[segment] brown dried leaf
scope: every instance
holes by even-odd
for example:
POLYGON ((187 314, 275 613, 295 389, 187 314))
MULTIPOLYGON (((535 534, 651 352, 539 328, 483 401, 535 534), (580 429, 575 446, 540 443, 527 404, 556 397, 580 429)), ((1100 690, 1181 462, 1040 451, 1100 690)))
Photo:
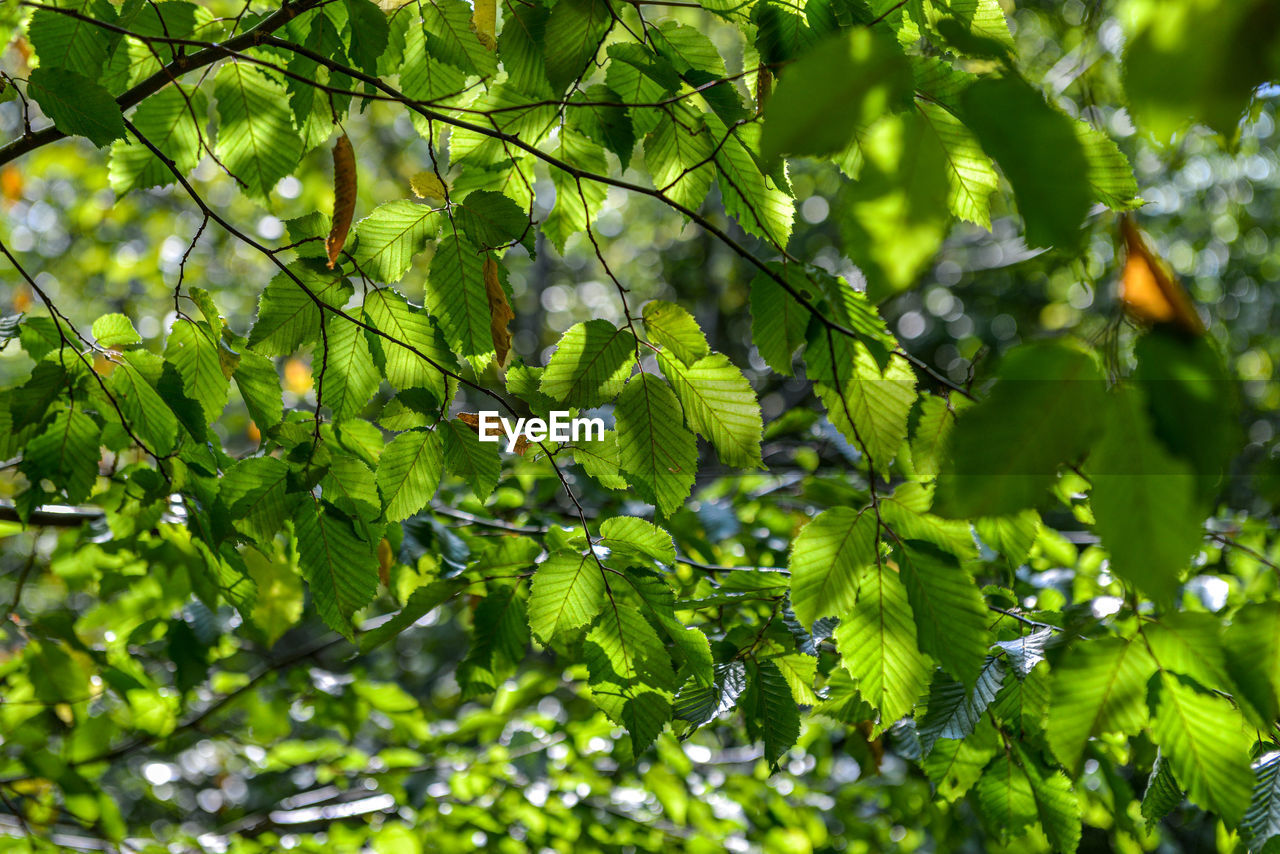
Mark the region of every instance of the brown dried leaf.
POLYGON ((491 332, 496 352, 496 359, 500 374, 506 366, 511 348, 512 336, 509 330, 509 322, 515 318, 499 279, 499 272, 496 260, 490 256, 486 256, 483 266, 483 275, 491 318, 491 332))
POLYGON ((326 242, 329 269, 333 269, 347 238, 355 209, 357 186, 357 176, 354 150, 347 135, 343 134, 336 142, 333 151, 335 197, 331 230, 326 242))
MULTIPOLYGON (((460 412, 455 416, 458 420, 480 435, 480 421, 478 413, 460 412)), ((514 450, 518 454, 523 456, 531 444, 526 437, 522 435, 517 438, 514 450)), ((508 434, 499 426, 491 426, 486 435, 506 438, 508 434)))

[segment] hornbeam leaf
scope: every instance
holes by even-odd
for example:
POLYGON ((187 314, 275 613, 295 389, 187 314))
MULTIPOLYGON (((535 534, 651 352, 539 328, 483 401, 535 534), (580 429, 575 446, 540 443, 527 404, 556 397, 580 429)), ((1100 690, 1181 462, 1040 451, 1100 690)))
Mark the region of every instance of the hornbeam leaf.
POLYGON ((365 331, 354 323, 335 315, 325 317, 325 328, 323 358, 313 368, 318 372, 317 391, 322 403, 332 410, 335 421, 343 421, 353 417, 363 410, 376 391, 381 379, 370 351, 365 331))
POLYGON ((453 352, 449 350, 434 319, 417 307, 411 305, 397 292, 389 288, 380 288, 366 295, 364 306, 365 316, 370 325, 395 340, 375 337, 375 353, 380 356, 386 380, 398 390, 424 388, 445 406, 451 396, 447 393, 450 383, 442 369, 456 372, 458 366, 453 352), (408 343, 435 362, 437 367, 396 341, 408 343))
POLYGON ((627 383, 615 408, 620 470, 630 477, 632 484, 642 499, 656 506, 661 515, 668 516, 681 506, 689 495, 695 480, 698 454, 695 436, 683 424, 678 400, 668 386, 652 374, 642 373, 627 383))
POLYGON ((1047 642, 1053 637, 1053 630, 1045 627, 1013 640, 996 642, 996 646, 1004 651, 1014 671, 1021 677, 1027 677, 1039 662, 1046 660, 1044 653, 1047 642))
POLYGON ((839 345, 833 350, 829 347, 826 334, 820 330, 806 353, 806 364, 812 371, 834 371, 839 383, 815 380, 815 387, 826 409, 829 420, 852 443, 869 457, 872 465, 887 478, 891 462, 908 436, 908 419, 916 397, 916 378, 908 363, 900 357, 894 356, 885 370, 879 368, 867 347, 861 342, 854 342, 851 359, 833 369, 830 365, 832 352, 839 361, 841 355, 851 353, 847 346, 839 345))
POLYGON ((256 65, 233 61, 222 66, 213 82, 220 123, 216 153, 224 167, 243 181, 250 195, 264 200, 279 180, 287 176, 297 164, 302 154, 302 140, 294 130, 286 90, 256 65))
POLYGON ((759 125, 745 124, 727 127, 715 113, 706 113, 705 120, 711 135, 718 182, 726 212, 735 218, 740 226, 748 233, 782 247, 786 246, 792 232, 795 208, 794 202, 783 174, 765 173, 752 153, 758 149, 759 125))
POLYGON ((835 616, 842 619, 856 605, 859 580, 864 569, 876 561, 876 539, 877 523, 874 513, 836 507, 824 511, 805 526, 793 541, 789 563, 791 574, 791 603, 797 617, 805 627, 810 626, 820 617, 835 616))
POLYGON ((475 431, 455 419, 449 419, 442 425, 444 461, 447 471, 464 479, 471 487, 477 498, 484 502, 491 495, 500 475, 501 465, 497 443, 482 442, 475 431))
POLYGON ((741 660, 715 664, 713 685, 705 685, 691 677, 685 684, 675 701, 673 714, 676 719, 688 721, 696 728, 731 710, 747 687, 746 666, 741 660))
POLYGON ((946 171, 949 188, 948 201, 951 212, 959 218, 990 229, 990 196, 999 189, 999 177, 991 161, 976 138, 954 114, 938 103, 918 98, 915 105, 923 118, 926 126, 936 137, 946 156, 946 171))
POLYGON ((291 266, 289 273, 281 271, 268 284, 260 296, 258 313, 249 336, 248 346, 262 356, 289 356, 303 345, 320 340, 320 309, 315 300, 335 308, 345 305, 353 289, 340 272, 326 270, 320 261, 308 260, 291 266))
MULTIPOLYGON (((599 182, 578 178, 563 169, 553 166, 551 170, 551 178, 555 193, 555 204, 542 226, 543 232, 562 254, 569 236, 587 231, 602 209, 607 197, 607 187, 599 182)), ((556 157, 578 170, 596 174, 607 174, 608 164, 603 148, 578 131, 568 127, 562 127, 559 132, 558 143, 554 151, 556 157)), ((605 0, 589 0, 602 3, 605 0)))
POLYGON ((432 316, 436 318, 447 342, 460 355, 468 357, 477 368, 483 367, 495 353, 489 306, 483 272, 484 257, 474 245, 455 234, 442 239, 431 262, 427 286, 427 306, 432 316))
POLYGON ((583 75, 612 25, 613 20, 607 0, 560 0, 553 7, 546 24, 544 44, 554 46, 544 57, 547 77, 556 92, 562 92, 573 82, 583 75))
POLYGON ((360 636, 359 647, 361 653, 367 653, 391 640, 468 586, 464 581, 456 579, 437 581, 415 589, 400 611, 384 622, 360 636))
POLYGON ((397 282, 408 272, 414 256, 423 251, 440 228, 442 214, 430 206, 406 200, 397 200, 380 206, 356 224, 356 235, 359 241, 354 253, 355 262, 362 272, 375 280, 389 284, 397 282))
POLYGON ((660 353, 659 363, 683 407, 687 422, 698 434, 711 441, 723 465, 741 468, 763 468, 760 445, 763 426, 759 404, 754 391, 741 371, 724 354, 712 353, 689 365, 660 353))
POLYGON ((497 64, 496 54, 483 45, 472 25, 472 6, 462 0, 428 0, 420 4, 427 52, 431 58, 445 62, 469 74, 487 76, 495 73, 497 64))
POLYGON ((200 404, 206 423, 211 423, 219 417, 226 405, 229 394, 229 379, 223 370, 219 347, 207 324, 198 324, 190 320, 180 319, 174 323, 166 343, 165 358, 174 365, 182 379, 184 389, 188 397, 200 404))
POLYGON ((378 562, 374 545, 358 537, 349 520, 308 500, 303 505, 295 521, 299 565, 306 579, 320 615, 329 626, 349 639, 354 641, 354 629, 351 623, 352 614, 372 600, 378 584, 378 562))
POLYGON ((1089 457, 1088 469, 1092 484, 1090 501, 1099 535, 1110 554, 1112 570, 1158 600, 1169 602, 1178 589, 1180 575, 1189 565, 1202 540, 1203 511, 1195 497, 1196 483, 1188 463, 1172 456, 1153 435, 1141 388, 1127 385, 1118 389, 1110 402, 1106 432, 1089 457))
POLYGON ((899 107, 911 95, 912 69, 898 44, 886 33, 868 28, 850 28, 821 42, 780 72, 778 87, 765 108, 765 131, 761 139, 761 156, 768 162, 782 154, 805 155, 826 155, 843 149, 858 128, 867 126, 888 111, 899 107))
POLYGON ((1244 700, 1255 716, 1259 725, 1275 720, 1280 716, 1280 603, 1247 603, 1234 614, 1222 640, 1226 651, 1226 663, 1233 682, 1239 688, 1238 699, 1244 700))
POLYGON ((126 135, 124 120, 119 106, 109 92, 98 83, 73 71, 63 68, 42 66, 31 71, 28 78, 27 93, 53 122, 56 128, 66 134, 85 136, 96 146, 101 147, 117 139, 124 139, 126 135))
POLYGON ((476 607, 473 618, 472 642, 466 656, 459 666, 457 678, 466 696, 473 696, 495 690, 524 657, 529 641, 529 631, 526 619, 524 601, 517 593, 515 587, 500 587, 493 590, 476 607))
POLYGON ((1016 749, 1016 755, 1023 770, 1030 782, 1031 790, 1041 827, 1057 854, 1074 854, 1079 846, 1081 834, 1081 806, 1079 798, 1071 788, 1070 782, 1059 770, 1043 768, 1038 758, 1020 745, 1016 749))
MULTIPOLYGON (((130 119, 141 133, 175 164, 176 169, 185 176, 196 167, 202 153, 200 145, 200 128, 207 111, 205 94, 198 90, 187 92, 175 83, 143 101, 130 119)), ((173 172, 142 143, 131 138, 113 143, 108 177, 113 191, 119 196, 131 190, 166 185, 175 181, 173 172)))
POLYGON ((78 504, 88 499, 98 476, 100 428, 93 418, 76 408, 63 408, 27 443, 23 451, 20 469, 33 485, 47 479, 63 492, 71 504, 78 504))
POLYGON ((697 210, 705 200, 715 172, 711 160, 714 144, 704 118, 684 103, 679 103, 670 111, 657 111, 655 127, 644 137, 644 158, 655 187, 673 201, 684 207, 697 210))
MULTIPOLYGON (((762 358, 773 371, 791 376, 794 353, 805 343, 805 333, 809 319, 809 312, 767 273, 759 272, 751 282, 750 301, 752 320, 752 339, 762 358)), ((793 274, 794 267, 780 268, 774 268, 796 286, 803 277, 797 273, 793 274)))
POLYGON ((989 718, 983 717, 979 721, 973 734, 963 739, 939 739, 921 762, 925 772, 936 788, 938 795, 948 801, 953 801, 963 796, 981 777, 984 769, 997 752, 999 741, 997 731, 989 718))
POLYGON ((667 350, 686 365, 692 365, 700 359, 709 355, 710 349, 704 334, 694 317, 680 305, 660 300, 652 300, 645 305, 642 314, 646 333, 651 341, 667 350))
POLYGON ((1015 762, 1012 754, 1007 753, 996 758, 977 781, 977 801, 981 813, 992 832, 1004 841, 1015 838, 1037 819, 1037 809, 1031 782, 1023 768, 1015 762))
POLYGON ((441 478, 443 461, 440 436, 436 433, 416 430, 401 434, 387 444, 378 462, 376 478, 386 509, 386 518, 391 521, 401 521, 413 515, 425 507, 435 493, 441 478))
POLYGON ((994 158, 1012 185, 1019 209, 1025 221, 1027 241, 1034 246, 1074 247, 1082 240, 1080 226, 1092 202, 1088 177, 1089 165, 1071 119, 1045 102, 1043 96, 1018 77, 989 78, 974 81, 960 96, 966 125, 975 133, 985 151, 994 158))
POLYGON ((1250 751, 1255 739, 1248 732, 1243 718, 1230 701, 1220 696, 1204 693, 1188 685, 1172 674, 1162 672, 1158 685, 1158 697, 1151 729, 1152 739, 1168 759, 1178 781, 1185 787, 1188 797, 1200 807, 1217 812, 1230 826, 1239 822, 1250 800, 1250 751))
MULTIPOLYGON (((1251 802, 1241 822, 1240 831, 1248 841, 1251 850, 1262 851, 1270 840, 1280 835, 1280 751, 1270 751, 1253 764, 1255 779, 1251 802)), ((1144 798, 1144 816, 1146 802, 1144 798)))
POLYGON ((799 712, 787 682, 773 661, 753 661, 748 664, 749 687, 744 703, 755 720, 763 739, 765 759, 775 768, 786 752, 795 744, 800 732, 799 712))
POLYGON ((1103 376, 1092 353, 1065 340, 1018 347, 1008 354, 998 372, 999 379, 989 397, 962 413, 950 436, 950 455, 939 477, 935 506, 937 514, 955 518, 1011 515, 1038 502, 1055 479, 1058 467, 1084 453, 1091 446, 1101 427, 1106 402, 1103 376))
POLYGON ((561 338, 542 375, 539 387, 542 392, 555 400, 572 407, 590 408, 607 402, 621 392, 636 358, 635 339, 629 330, 617 328, 605 320, 595 319, 572 326, 561 338))
POLYGON ((847 617, 843 616, 835 634, 844 666, 857 681, 859 693, 880 712, 879 727, 884 728, 910 712, 926 686, 930 670, 928 660, 918 649, 912 610, 898 574, 881 560, 865 570, 860 580, 857 604, 847 617))
POLYGON ((964 739, 971 735, 1000 690, 1005 670, 999 658, 991 657, 986 662, 973 688, 969 688, 939 670, 934 677, 927 702, 927 710, 918 727, 922 748, 927 754, 939 739, 964 739))
POLYGON ((1072 776, 1077 774, 1086 742, 1091 737, 1104 733, 1136 734, 1147 723, 1146 686, 1155 666, 1143 644, 1112 637, 1093 640, 1071 647, 1053 671, 1052 695, 1047 730, 1048 741, 1053 752, 1072 776))
POLYGON ((293 505, 297 503, 298 496, 288 494, 289 468, 280 460, 269 456, 245 458, 230 466, 218 483, 218 494, 237 529, 263 543, 270 543, 282 528, 293 505))
MULTIPOLYGON (((99 79, 116 37, 107 29, 76 17, 48 9, 37 9, 32 14, 27 26, 27 37, 39 58, 41 67, 68 69, 92 80, 99 79)), ((109 25, 115 24, 118 16, 114 7, 106 0, 74 0, 56 5, 109 25)))
POLYGON ((122 314, 116 313, 110 313, 97 317, 92 326, 92 335, 100 346, 115 349, 126 346, 140 343, 142 339, 129 318, 122 314))
POLYGON ((953 557, 926 543, 907 540, 898 552, 900 573, 915 618, 918 643, 921 650, 934 658, 952 675, 968 685, 973 685, 982 671, 986 652, 992 641, 988 627, 988 612, 982 596, 972 578, 953 557))
MULTIPOLYGON (((1175 778, 1167 759, 1158 748, 1156 755, 1142 800, 1140 809, 1143 818, 1152 826, 1182 803, 1185 797, 1175 778)), ((1242 824, 1242 828, 1250 822, 1247 814, 1242 824)))
POLYGON ((535 636, 544 643, 548 643, 559 635, 587 624, 598 614, 605 603, 606 588, 602 569, 591 555, 570 551, 558 551, 551 554, 537 569, 534 575, 528 606, 529 627, 535 636))
POLYGON ((156 390, 151 380, 158 379, 162 368, 159 357, 147 352, 137 351, 122 354, 121 361, 112 372, 107 384, 120 407, 127 424, 140 438, 149 443, 149 449, 159 455, 168 455, 177 447, 179 423, 174 412, 156 390))

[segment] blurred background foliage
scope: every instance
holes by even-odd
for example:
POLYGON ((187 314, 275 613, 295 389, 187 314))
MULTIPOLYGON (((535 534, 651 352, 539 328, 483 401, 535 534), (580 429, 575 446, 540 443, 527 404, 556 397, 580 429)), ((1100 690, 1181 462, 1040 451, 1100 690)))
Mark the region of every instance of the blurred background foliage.
MULTIPOLYGON (((124 834, 163 840, 175 850, 412 852, 465 850, 1004 851, 968 803, 936 800, 930 781, 903 760, 920 747, 893 729, 876 739, 831 717, 811 716, 777 775, 736 718, 628 763, 616 729, 549 653, 534 654, 492 694, 468 699, 454 675, 466 655, 469 608, 448 609, 367 655, 335 642, 316 618, 294 627, 305 597, 299 578, 265 563, 250 567, 262 591, 252 631, 237 631, 234 610, 211 612, 190 595, 191 545, 174 536, 141 538, 130 551, 90 532, 0 524, 0 604, 22 592, 21 611, 68 644, 36 651, 47 666, 0 703, 5 755, 63 737, 88 754, 102 745, 93 719, 72 729, 64 706, 45 706, 42 697, 105 696, 95 664, 109 663, 117 679, 160 667, 163 687, 104 704, 102 717, 152 736, 60 802, 38 784, 20 783, 7 794, 43 806, 57 845, 95 849, 124 834), (231 695, 234 705, 191 722, 182 692, 190 687, 199 705, 231 695)), ((1274 89, 1260 89, 1237 135, 1196 129, 1161 145, 1134 132, 1121 91, 1122 22, 1112 0, 1004 3, 1027 78, 1045 81, 1064 107, 1109 130, 1133 163, 1142 199, 1141 222, 1201 306, 1243 392, 1246 446, 1218 525, 1246 549, 1203 550, 1188 594, 1212 611, 1274 589, 1277 409, 1280 181, 1274 89)), ((747 264, 655 200, 613 190, 595 229, 611 267, 623 272, 635 306, 655 297, 678 301, 693 312, 715 347, 743 367, 759 393, 765 417, 767 473, 744 475, 703 467, 693 499, 669 524, 685 555, 717 565, 782 566, 798 519, 861 489, 845 468, 851 448, 815 411, 805 381, 772 375, 751 347, 747 264)), ((36 270, 41 287, 85 330, 103 313, 124 312, 156 349, 174 318, 172 291, 200 218, 183 194, 159 190, 114 195, 104 153, 81 141, 48 146, 0 170, 0 236, 36 270)), ((996 208, 991 231, 958 223, 920 286, 888 300, 880 309, 906 348, 953 382, 972 385, 1009 346, 1070 329, 1122 358, 1133 332, 1116 303, 1118 230, 1103 222, 1078 255, 1027 250, 1009 211, 996 208)), ((623 319, 621 303, 585 240, 572 240, 563 256, 539 235, 536 260, 517 247, 507 255, 515 316, 514 351, 529 364, 542 364, 562 331, 587 318, 623 319)), ((1228 851, 1241 845, 1214 820, 1187 806, 1155 829, 1144 826, 1134 794, 1147 782, 1086 760, 1084 850, 1228 851)), ((1117 609, 1122 586, 1104 570, 1090 537, 1064 517, 1010 580, 1027 608, 1102 616, 1117 609)), ((402 109, 375 101, 345 126, 360 156, 358 216, 387 200, 409 196, 409 179, 429 163, 428 147, 402 109)), ((281 239, 285 220, 333 206, 329 154, 321 147, 275 187, 266 206, 252 202, 206 157, 193 184, 212 205, 265 241, 281 239)), ((185 258, 186 277, 210 289, 234 329, 246 330, 271 269, 264 259, 211 227, 185 258)), ((791 174, 799 212, 793 254, 856 282, 861 276, 841 251, 835 212, 845 177, 801 160, 791 174)), ((419 533, 421 574, 510 532, 467 523, 476 499, 451 480, 439 500, 460 515, 419 533)), ((557 480, 531 460, 499 489, 489 513, 559 505, 557 480)), ((700 8, 667 8, 670 17, 698 28, 734 57, 737 30, 700 8)), ((314 405, 310 365, 295 359, 285 364, 286 410, 314 405)), ((247 413, 230 411, 214 427, 233 456, 257 445, 247 413)), ((0 271, 0 315, 32 310, 34 297, 8 267, 0 271)), ((18 347, 0 353, 0 386, 25 376, 32 364, 18 347)), ((627 503, 583 480, 582 502, 602 512, 628 511, 627 503)), ((10 87, 0 110, 0 137, 22 133, 22 110, 10 87)), ((1091 746, 1090 751, 1135 753, 1133 767, 1150 768, 1152 747, 1139 741, 1091 746)), ((423 257, 400 286, 411 300, 422 302, 423 257)), ((26 49, 19 37, 5 47, 4 67, 22 70, 26 49)), ((207 2, 215 16, 235 16, 241 3, 207 2)), ((1035 834, 1012 845, 1023 852, 1048 848, 1035 834)), ((409 574, 394 580, 392 594, 417 586, 409 574)), ((700 577, 685 566, 684 582, 695 590, 700 577)), ((0 654, 0 677, 18 661, 0 654)), ((713 204, 709 216, 736 229, 713 204)), ((123 850, 152 850, 140 839, 123 850)))

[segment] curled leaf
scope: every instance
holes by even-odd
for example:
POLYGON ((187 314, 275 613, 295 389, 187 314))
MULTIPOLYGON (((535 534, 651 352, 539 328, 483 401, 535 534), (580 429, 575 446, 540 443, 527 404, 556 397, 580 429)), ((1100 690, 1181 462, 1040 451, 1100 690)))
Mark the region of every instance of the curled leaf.
MULTIPOLYGON (((456 415, 457 420, 468 426, 479 435, 481 434, 479 413, 461 412, 456 415)), ((529 440, 523 434, 517 437, 514 451, 522 457, 530 445, 529 440)), ((502 427, 491 424, 484 435, 502 437, 509 435, 502 427)))
POLYGON ((512 337, 508 325, 515 317, 499 279, 499 272, 497 261, 490 256, 486 256, 483 267, 483 275, 491 319, 491 332, 496 352, 496 359, 499 370, 505 368, 511 348, 512 337))
POLYGON ((1136 320, 1152 324, 1170 324, 1192 335, 1201 335, 1206 330, 1185 288, 1173 275, 1163 260, 1154 253, 1141 232, 1129 216, 1121 218, 1122 235, 1125 242, 1126 258, 1120 285, 1119 297, 1127 313, 1136 320))
POLYGON ((336 142, 333 151, 334 177, 335 196, 331 228, 326 243, 329 270, 333 268, 346 241, 354 214, 357 186, 357 177, 354 150, 347 135, 343 134, 336 142))
POLYGON ((496 0, 475 0, 472 21, 472 27, 480 42, 488 49, 492 51, 497 49, 496 34, 496 0))

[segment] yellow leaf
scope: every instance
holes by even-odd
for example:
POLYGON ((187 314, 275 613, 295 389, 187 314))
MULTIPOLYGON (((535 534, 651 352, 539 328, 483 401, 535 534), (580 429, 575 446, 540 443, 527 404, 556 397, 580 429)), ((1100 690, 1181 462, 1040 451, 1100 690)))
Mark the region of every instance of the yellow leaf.
POLYGON ((472 22, 473 29, 483 45, 490 50, 496 50, 496 0, 474 0, 474 6, 472 22))
POLYGON ((424 170, 414 175, 411 181, 411 187, 415 195, 421 198, 442 201, 446 193, 446 187, 435 173, 429 170, 424 170))
POLYGON ((346 240, 353 217, 356 199, 357 179, 354 151, 347 134, 343 134, 336 142, 333 151, 335 197, 331 230, 326 242, 329 269, 333 269, 346 240))

